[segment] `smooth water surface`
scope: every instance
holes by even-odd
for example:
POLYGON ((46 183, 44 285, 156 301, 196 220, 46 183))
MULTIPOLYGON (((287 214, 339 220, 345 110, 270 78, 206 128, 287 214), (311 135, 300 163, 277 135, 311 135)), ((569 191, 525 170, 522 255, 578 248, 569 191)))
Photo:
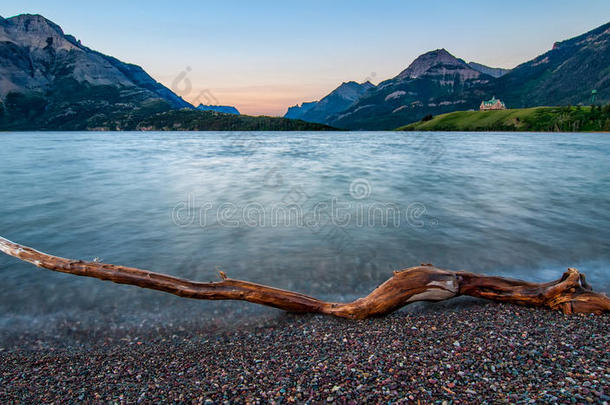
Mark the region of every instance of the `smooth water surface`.
MULTIPOLYGON (((376 132, 336 133, 4 133, 0 134, 0 236, 59 256, 141 267, 201 281, 216 280, 219 269, 231 276, 339 300, 364 294, 389 277, 392 270, 425 263, 447 268, 507 275, 534 280, 557 279, 568 266, 585 271, 597 289, 610 291, 610 135, 602 134, 464 133, 410 133, 376 132)), ((180 314, 221 312, 225 308, 247 308, 249 304, 207 303, 186 300, 155 292, 42 270, 3 255, 0 259, 0 320, 9 326, 14 319, 41 319, 50 314, 71 311, 84 319, 111 313, 160 314, 169 311, 180 314)))

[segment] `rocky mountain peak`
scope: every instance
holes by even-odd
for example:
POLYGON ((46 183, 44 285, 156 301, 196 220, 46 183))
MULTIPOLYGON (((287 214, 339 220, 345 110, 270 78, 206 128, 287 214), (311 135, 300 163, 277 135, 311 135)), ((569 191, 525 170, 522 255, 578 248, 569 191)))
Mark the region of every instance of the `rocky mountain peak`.
POLYGON ((31 49, 43 49, 49 46, 59 49, 72 50, 78 48, 75 44, 67 40, 61 27, 51 21, 40 15, 34 14, 21 14, 16 16, 4 19, 0 29, 0 40, 27 46, 31 49))
POLYGON ((417 58, 403 71, 396 77, 400 79, 413 78, 419 77, 429 71, 433 67, 441 64, 446 65, 452 65, 462 67, 469 68, 466 64, 449 53, 446 49, 442 48, 443 49, 438 49, 422 54, 417 58))
POLYGON ((332 92, 329 95, 339 96, 344 99, 349 100, 355 100, 361 96, 364 92, 373 87, 376 87, 368 81, 360 84, 354 81, 350 81, 348 82, 344 82, 332 92))
POLYGON ((5 19, 6 26, 10 31, 26 33, 29 35, 55 35, 64 36, 64 33, 60 26, 47 19, 41 15, 35 14, 22 14, 5 19))
POLYGON ((193 107, 152 78, 140 66, 124 63, 114 58, 92 50, 81 44, 72 35, 65 35, 60 26, 40 15, 22 14, 9 18, 0 20, 0 98, 4 98, 11 92, 30 94, 60 93, 68 83, 83 89, 93 86, 109 86, 120 92, 125 89, 124 98, 134 103, 140 103, 144 100, 163 99, 173 107, 184 108, 193 107))

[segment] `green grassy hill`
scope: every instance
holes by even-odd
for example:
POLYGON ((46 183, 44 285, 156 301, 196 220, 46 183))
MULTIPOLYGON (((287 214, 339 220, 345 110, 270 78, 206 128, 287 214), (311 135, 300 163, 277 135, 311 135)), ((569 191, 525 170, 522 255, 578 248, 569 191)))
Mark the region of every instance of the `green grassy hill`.
POLYGON ((398 128, 397 130, 410 131, 505 131, 560 132, 579 132, 610 131, 610 104, 603 107, 594 106, 590 107, 540 107, 491 111, 459 111, 436 116, 398 128))

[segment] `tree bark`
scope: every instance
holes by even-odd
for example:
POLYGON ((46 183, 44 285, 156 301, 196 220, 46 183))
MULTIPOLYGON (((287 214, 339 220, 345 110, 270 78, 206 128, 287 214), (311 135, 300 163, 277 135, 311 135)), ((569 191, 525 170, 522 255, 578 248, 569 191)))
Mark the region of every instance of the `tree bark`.
POLYGON ((96 262, 88 262, 58 257, 43 253, 0 237, 0 251, 40 267, 59 272, 101 279, 165 292, 188 298, 210 300, 241 300, 299 313, 317 313, 352 319, 361 319, 388 314, 412 302, 421 301, 440 301, 463 295, 527 306, 544 307, 561 311, 566 314, 577 313, 601 313, 610 312, 610 300, 605 294, 593 292, 584 275, 573 268, 569 268, 559 280, 546 283, 536 283, 459 271, 442 270, 427 263, 395 272, 392 277, 378 287, 367 296, 348 303, 326 302, 306 295, 249 282, 231 279, 220 271, 221 281, 205 283, 192 281, 141 269, 96 262))

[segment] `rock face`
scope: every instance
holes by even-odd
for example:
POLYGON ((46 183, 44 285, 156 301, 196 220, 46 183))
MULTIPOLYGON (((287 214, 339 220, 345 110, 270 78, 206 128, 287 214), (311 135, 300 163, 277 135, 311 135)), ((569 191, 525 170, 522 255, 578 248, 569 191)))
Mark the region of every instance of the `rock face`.
POLYGON ((52 127, 61 122, 68 128, 81 129, 98 125, 104 127, 105 117, 120 114, 130 109, 144 107, 156 109, 181 108, 192 108, 192 106, 152 78, 139 66, 124 63, 114 58, 87 48, 72 36, 65 34, 59 26, 39 15, 24 14, 0 20, 0 100, 5 103, 4 109, 12 114, 12 122, 31 122, 42 129, 52 127), (85 116, 97 116, 93 121, 86 123, 81 122, 85 116), (41 107, 38 111, 27 111, 30 105, 41 107))
POLYGON ((402 80, 415 79, 423 76, 442 75, 449 73, 453 75, 458 75, 463 79, 478 77, 480 72, 472 68, 462 60, 457 58, 452 55, 445 49, 439 49, 422 54, 412 62, 407 68, 394 78, 394 80, 402 80))
POLYGON ((190 107, 190 105, 165 87, 153 79, 139 66, 124 63, 114 58, 92 50, 84 46, 72 36, 64 34, 60 27, 42 16, 25 14, 2 20, 0 24, 0 53, 2 60, 0 67, 0 97, 4 97, 11 91, 25 92, 30 91, 45 91, 50 89, 57 80, 69 78, 81 83, 85 82, 92 86, 105 85, 130 88, 131 91, 143 92, 142 96, 163 98, 174 107, 190 107), (147 91, 154 94, 146 94, 147 91))
POLYGON ((233 106, 210 105, 199 104, 200 105, 196 107, 197 110, 204 111, 213 111, 230 114, 240 115, 240 112, 233 106))
POLYGON ((375 86, 368 81, 360 84, 354 81, 345 82, 319 101, 304 103, 300 106, 296 106, 290 107, 284 117, 300 119, 311 122, 322 123, 328 121, 330 117, 345 110, 346 109, 375 86))

